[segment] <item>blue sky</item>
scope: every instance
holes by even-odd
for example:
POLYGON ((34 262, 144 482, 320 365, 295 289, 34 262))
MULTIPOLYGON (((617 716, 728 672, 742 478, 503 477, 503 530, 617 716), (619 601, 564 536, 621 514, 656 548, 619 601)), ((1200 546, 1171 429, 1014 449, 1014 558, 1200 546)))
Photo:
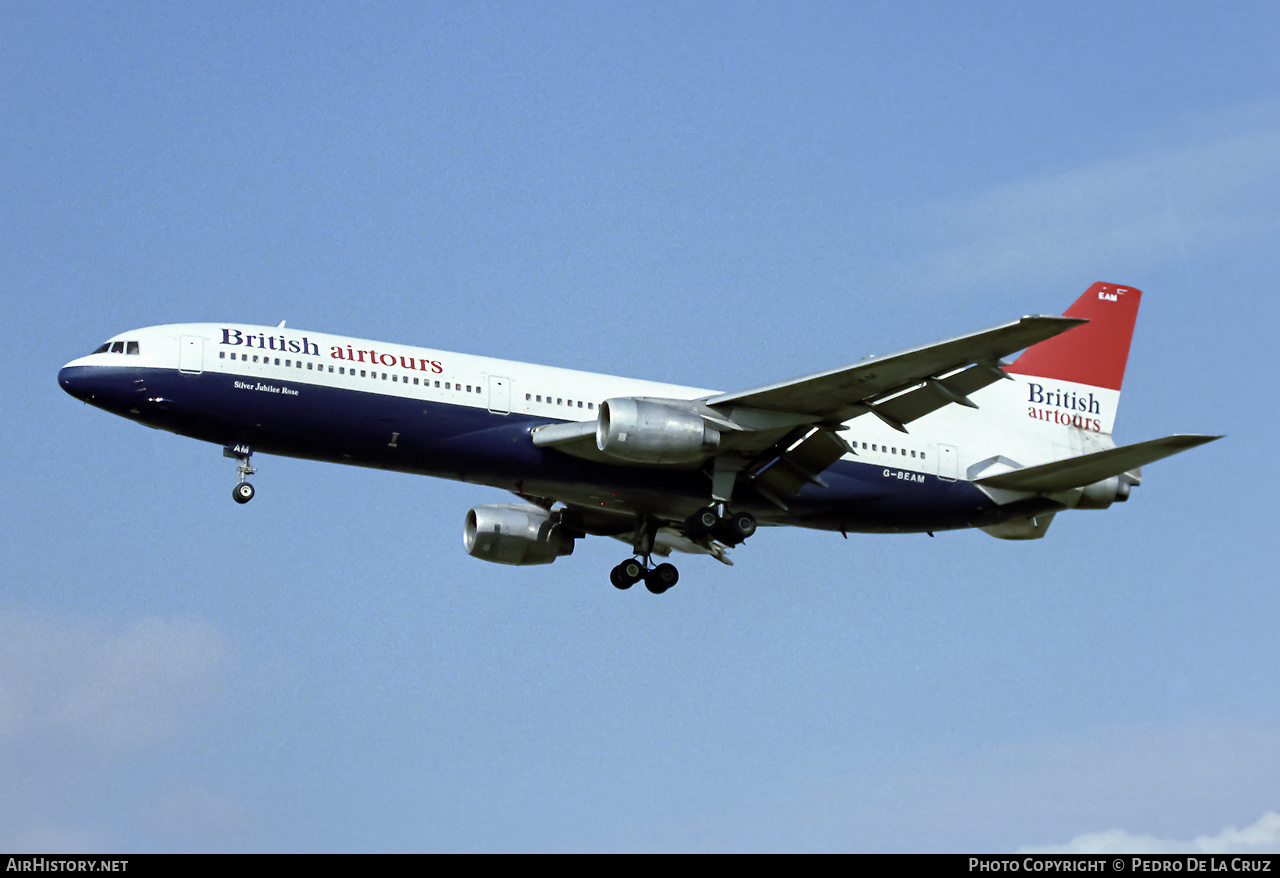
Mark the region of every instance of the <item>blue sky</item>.
POLYGON ((1030 848, 1275 849, 1280 842, 1280 713, 1271 460, 1280 180, 1280 18, 1265 3, 471 4, 6 4, 0 12, 0 220, 7 325, 5 540, 0 546, 0 849, 55 851, 835 850, 1010 851, 1030 848), (119 331, 157 323, 224 320, 290 326, 731 390, 750 387, 1068 305, 1095 279, 1145 290, 1116 433, 1121 442, 1192 431, 1229 438, 1150 467, 1128 505, 1059 517, 1045 541, 1018 545, 971 533, 892 537, 765 530, 735 552, 735 568, 687 557, 679 586, 661 598, 608 586, 621 544, 591 540, 551 567, 504 569, 465 556, 460 527, 469 506, 508 499, 493 489, 260 456, 254 503, 231 503, 234 466, 215 447, 144 429, 73 401, 56 387, 56 369, 119 331))

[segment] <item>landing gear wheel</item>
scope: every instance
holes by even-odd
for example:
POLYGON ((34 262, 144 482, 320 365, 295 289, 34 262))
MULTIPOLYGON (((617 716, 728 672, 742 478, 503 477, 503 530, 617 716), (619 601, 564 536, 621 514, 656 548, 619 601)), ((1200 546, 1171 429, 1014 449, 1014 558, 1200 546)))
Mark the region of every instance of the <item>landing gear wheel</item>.
POLYGON ((716 529, 720 521, 717 511, 712 507, 706 507, 693 514, 685 521, 685 534, 691 539, 701 539, 711 535, 716 529))
POLYGON ((610 573, 610 580, 613 586, 620 590, 625 590, 630 588, 635 583, 626 578, 623 574, 622 565, 618 565, 613 568, 610 573))
POLYGON ((240 482, 233 489, 233 499, 240 504, 244 504, 250 501, 254 497, 255 491, 254 487, 249 482, 240 482))
POLYGON ((754 516, 747 512, 731 513, 724 521, 725 532, 732 543, 741 543, 754 534, 757 526, 754 516))
POLYGON ((664 563, 659 565, 644 576, 646 587, 652 594, 662 594, 677 583, 679 575, 675 566, 669 563, 664 563))
POLYGON ((617 588, 623 590, 627 589, 645 577, 645 568, 638 560, 629 559, 614 567, 610 574, 611 583, 617 588))

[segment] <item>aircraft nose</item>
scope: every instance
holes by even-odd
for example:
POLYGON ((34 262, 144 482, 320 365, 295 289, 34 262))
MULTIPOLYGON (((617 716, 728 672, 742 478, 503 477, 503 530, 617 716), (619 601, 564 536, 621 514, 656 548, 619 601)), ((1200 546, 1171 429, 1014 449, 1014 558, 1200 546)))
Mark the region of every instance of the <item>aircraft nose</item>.
POLYGON ((93 392, 87 368, 80 366, 66 365, 58 372, 58 381, 63 390, 72 396, 83 401, 90 401, 93 397, 93 392))

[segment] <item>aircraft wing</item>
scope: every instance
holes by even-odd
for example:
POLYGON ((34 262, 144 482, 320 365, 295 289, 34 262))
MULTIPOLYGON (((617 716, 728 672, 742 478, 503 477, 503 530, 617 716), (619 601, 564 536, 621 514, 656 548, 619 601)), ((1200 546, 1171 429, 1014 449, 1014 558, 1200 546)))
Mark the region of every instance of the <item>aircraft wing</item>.
MULTIPOLYGON (((721 431, 713 482, 713 497, 728 496, 735 472, 743 472, 756 489, 780 507, 806 484, 826 485, 819 474, 851 449, 837 433, 844 421, 869 412, 904 433, 906 424, 951 403, 977 407, 967 396, 1007 376, 1000 359, 1088 321, 1057 316, 1030 316, 996 327, 890 355, 870 358, 852 365, 736 393, 719 394, 700 399, 647 400, 706 423, 721 431)), ((533 444, 591 460, 618 464, 597 443, 597 421, 546 424, 533 431, 533 444)), ((658 466, 701 467, 705 458, 693 457, 681 464, 653 463, 658 466)))
POLYGON ((1221 436, 1189 434, 1178 434, 1162 438, 1128 445, 1041 465, 1029 467, 976 480, 975 484, 1000 489, 1041 493, 1050 493, 1084 486, 1133 471, 1144 465, 1220 438, 1221 436))
POLYGON ((722 411, 741 408, 810 416, 815 421, 834 425, 869 411, 905 433, 904 425, 951 402, 974 407, 967 395, 1006 376, 1000 368, 1000 359, 1088 321, 1074 318, 1038 315, 1024 317, 1011 323, 889 355, 869 358, 855 364, 749 390, 713 396, 703 401, 709 407, 722 411))

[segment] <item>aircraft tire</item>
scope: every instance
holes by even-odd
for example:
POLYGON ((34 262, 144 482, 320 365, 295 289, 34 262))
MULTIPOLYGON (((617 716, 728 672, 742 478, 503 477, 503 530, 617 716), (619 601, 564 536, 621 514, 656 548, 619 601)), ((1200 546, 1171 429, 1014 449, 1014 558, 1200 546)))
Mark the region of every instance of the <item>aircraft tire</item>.
POLYGON ((647 589, 654 594, 661 594, 668 590, 677 583, 679 576, 677 568, 673 565, 668 563, 663 563, 647 573, 644 578, 647 589))
POLYGON ((716 510, 711 507, 706 507, 693 514, 685 521, 685 534, 691 539, 701 539, 707 537, 715 531, 719 523, 719 519, 716 510))
POLYGON ((242 504, 248 503, 254 497, 255 491, 254 487, 248 482, 240 482, 233 489, 233 498, 237 503, 242 504))
POLYGON ((716 537, 728 545, 738 545, 754 534, 757 524, 754 516, 746 512, 739 512, 730 514, 721 520, 716 530, 716 537))
POLYGON ((615 567, 610 575, 611 581, 615 587, 625 590, 645 577, 645 569, 641 562, 635 559, 627 559, 615 567))
POLYGON ((614 566, 610 573, 610 580, 614 587, 620 590, 625 590, 630 588, 634 583, 627 579, 623 571, 623 565, 614 566))

